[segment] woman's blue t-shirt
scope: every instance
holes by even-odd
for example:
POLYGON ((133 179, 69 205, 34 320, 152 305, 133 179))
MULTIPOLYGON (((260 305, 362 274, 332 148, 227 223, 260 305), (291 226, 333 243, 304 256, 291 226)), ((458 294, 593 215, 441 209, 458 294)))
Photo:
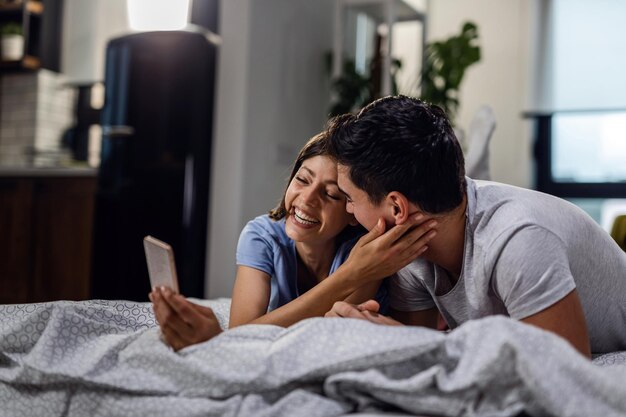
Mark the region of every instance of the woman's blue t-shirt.
MULTIPOLYGON (((271 291, 268 312, 285 305, 299 296, 297 277, 297 259, 295 243, 285 232, 285 219, 274 221, 266 214, 249 221, 242 231, 239 238, 236 255, 236 264, 257 269, 266 273, 271 277, 271 291)), ((333 274, 348 257, 352 248, 359 237, 347 241, 340 245, 333 260, 329 274, 333 274)), ((387 305, 387 292, 386 283, 382 284, 376 296, 377 301, 381 304, 381 309, 387 305)))

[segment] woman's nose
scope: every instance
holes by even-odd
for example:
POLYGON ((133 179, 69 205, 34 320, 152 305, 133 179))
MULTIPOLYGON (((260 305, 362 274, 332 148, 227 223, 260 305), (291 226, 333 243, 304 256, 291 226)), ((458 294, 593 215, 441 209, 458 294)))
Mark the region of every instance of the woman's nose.
POLYGON ((317 194, 314 189, 310 188, 306 189, 301 192, 301 198, 303 203, 310 206, 314 206, 316 203, 317 198, 317 194))

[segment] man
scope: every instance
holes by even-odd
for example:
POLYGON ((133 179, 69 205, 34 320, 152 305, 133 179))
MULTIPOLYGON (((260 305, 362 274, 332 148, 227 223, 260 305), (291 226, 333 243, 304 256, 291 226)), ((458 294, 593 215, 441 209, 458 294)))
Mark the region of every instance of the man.
POLYGON ((347 198, 347 209, 368 230, 375 228, 379 218, 383 218, 388 226, 404 223, 417 212, 437 221, 437 234, 427 244, 428 248, 420 257, 398 272, 390 284, 392 319, 376 314, 376 303, 371 301, 358 306, 338 302, 326 316, 358 317, 385 324, 406 324, 436 327, 438 310, 452 329, 469 320, 496 314, 502 314, 556 333, 567 340, 584 355, 626 349, 626 255, 609 236, 584 212, 566 201, 541 193, 497 183, 477 181, 465 177, 462 150, 442 109, 411 98, 400 96, 380 99, 363 109, 357 116, 343 115, 331 122, 331 153, 339 163, 338 185, 347 198))

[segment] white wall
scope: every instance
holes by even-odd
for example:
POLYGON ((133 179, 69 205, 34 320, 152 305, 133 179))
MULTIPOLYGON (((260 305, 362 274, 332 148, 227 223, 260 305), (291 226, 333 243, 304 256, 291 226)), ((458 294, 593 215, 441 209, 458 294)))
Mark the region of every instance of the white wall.
POLYGON ((429 2, 428 40, 441 39, 459 33, 463 22, 470 20, 478 25, 482 57, 479 63, 469 68, 465 76, 460 94, 460 109, 457 123, 466 130, 474 114, 483 103, 489 105, 494 109, 497 125, 491 144, 491 168, 493 180, 526 187, 531 187, 531 124, 522 118, 522 112, 531 108, 531 88, 534 82, 531 76, 533 53, 531 46, 533 33, 532 28, 535 0, 437 0, 429 2))
POLYGON ((129 32, 126 8, 126 0, 66 0, 64 5, 61 71, 65 75, 70 83, 87 84, 104 80, 105 47, 109 39, 129 32))
POLYGON ((324 53, 332 47, 333 0, 229 0, 221 3, 220 18, 220 31, 223 41, 220 51, 217 86, 216 123, 214 142, 206 293, 207 297, 230 296, 235 275, 235 253, 238 236, 247 221, 273 208, 282 195, 293 162, 301 146, 324 126, 329 100, 329 86, 324 66, 324 53))

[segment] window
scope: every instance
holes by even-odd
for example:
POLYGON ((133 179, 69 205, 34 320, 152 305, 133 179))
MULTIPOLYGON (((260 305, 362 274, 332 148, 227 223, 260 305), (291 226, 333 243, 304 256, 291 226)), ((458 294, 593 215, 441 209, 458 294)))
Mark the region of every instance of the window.
POLYGON ((564 183, 605 183, 624 182, 626 187, 626 111, 621 112, 585 112, 557 113, 552 116, 552 150, 551 173, 554 181, 564 183))
POLYGON ((536 89, 535 107, 549 110, 528 113, 536 122, 535 151, 537 189, 562 197, 585 198, 605 198, 626 197, 626 77, 622 74, 626 63, 626 27, 623 23, 623 17, 626 13, 626 2, 615 0, 596 0, 592 4, 585 0, 545 0, 537 18, 542 27, 535 42, 539 60, 536 89))

